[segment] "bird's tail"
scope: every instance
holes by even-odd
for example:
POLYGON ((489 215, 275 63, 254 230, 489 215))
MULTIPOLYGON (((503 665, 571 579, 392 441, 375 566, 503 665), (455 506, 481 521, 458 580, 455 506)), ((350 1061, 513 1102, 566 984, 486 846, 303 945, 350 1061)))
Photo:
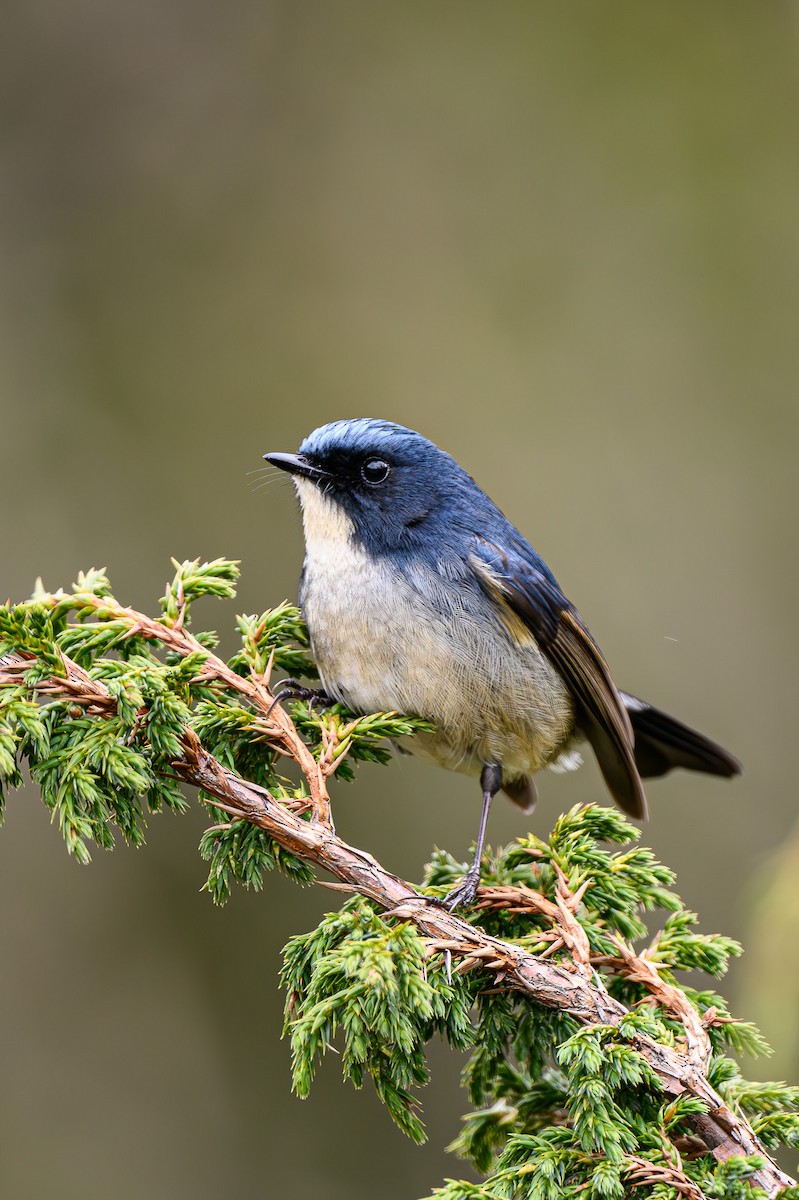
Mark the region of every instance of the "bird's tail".
POLYGON ((670 715, 629 694, 622 692, 621 697, 630 717, 635 737, 634 755, 639 774, 644 778, 661 776, 676 767, 727 777, 741 774, 742 767, 739 761, 725 749, 670 715))

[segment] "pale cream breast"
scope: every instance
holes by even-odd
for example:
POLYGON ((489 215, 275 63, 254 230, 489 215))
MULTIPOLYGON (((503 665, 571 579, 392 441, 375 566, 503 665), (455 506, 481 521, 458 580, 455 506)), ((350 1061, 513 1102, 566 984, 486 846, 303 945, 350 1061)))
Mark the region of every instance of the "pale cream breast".
POLYGON ((530 636, 520 643, 500 619, 491 601, 479 589, 469 590, 424 566, 408 576, 395 569, 387 558, 374 558, 352 538, 353 526, 343 509, 308 480, 296 479, 303 508, 306 548, 302 603, 311 636, 313 651, 325 689, 360 711, 396 710, 433 721, 437 732, 409 740, 407 748, 452 769, 478 774, 483 762, 500 762, 509 778, 531 773, 558 757, 573 733, 573 704, 560 677, 530 636))

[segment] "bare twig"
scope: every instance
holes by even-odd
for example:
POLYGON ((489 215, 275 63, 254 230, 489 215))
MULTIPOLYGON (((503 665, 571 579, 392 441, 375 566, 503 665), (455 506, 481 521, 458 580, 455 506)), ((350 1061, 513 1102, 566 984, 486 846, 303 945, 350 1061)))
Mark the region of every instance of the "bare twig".
POLYGON ((620 939, 611 935, 610 939, 617 948, 618 956, 593 956, 591 960, 596 965, 609 964, 632 981, 642 983, 651 994, 652 998, 681 1023, 685 1030, 686 1047, 689 1055, 705 1068, 710 1060, 711 1046, 707 1031, 707 1023, 681 989, 663 980, 660 975, 657 964, 650 959, 646 950, 638 956, 620 939))
MULTIPOLYGON (((37 692, 44 696, 61 696, 91 715, 111 715, 116 712, 116 702, 101 683, 94 680, 76 663, 62 655, 66 673, 64 677, 56 676, 38 682, 35 686, 37 692)), ((0 687, 17 686, 23 682, 24 676, 35 660, 30 657, 9 654, 0 657, 0 687)))
POLYGON ((654 1186, 658 1184, 670 1187, 677 1191, 679 1195, 687 1200, 705 1200, 705 1195, 695 1182, 683 1173, 680 1169, 666 1165, 656 1165, 636 1156, 626 1156, 625 1161, 625 1174, 627 1181, 636 1186, 654 1186))

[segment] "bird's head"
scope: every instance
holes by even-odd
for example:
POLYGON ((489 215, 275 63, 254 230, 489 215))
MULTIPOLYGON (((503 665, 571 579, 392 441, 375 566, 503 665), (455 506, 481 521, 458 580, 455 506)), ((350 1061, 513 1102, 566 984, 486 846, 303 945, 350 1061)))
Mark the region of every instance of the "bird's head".
POLYGON ((303 509, 306 539, 355 539, 375 553, 411 548, 436 525, 460 525, 465 514, 475 508, 475 499, 485 497, 457 462, 423 436, 404 427, 381 420, 363 418, 333 422, 317 429, 303 441, 297 454, 269 453, 263 456, 271 464, 292 474, 303 509))

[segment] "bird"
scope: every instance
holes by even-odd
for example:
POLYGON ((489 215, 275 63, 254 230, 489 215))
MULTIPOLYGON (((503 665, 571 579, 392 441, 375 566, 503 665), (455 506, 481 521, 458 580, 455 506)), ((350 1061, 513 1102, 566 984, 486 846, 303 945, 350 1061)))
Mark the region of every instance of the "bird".
MULTIPOLYGON (((580 764, 580 744, 589 743, 611 797, 624 812, 641 821, 648 817, 643 781, 679 767, 729 778, 741 772, 741 764, 727 750, 653 705, 617 688, 597 641, 543 559, 459 463, 422 434, 380 418, 357 418, 330 422, 308 434, 296 453, 268 452, 263 459, 292 476, 301 509, 306 548, 298 595, 320 681, 322 698, 362 714, 391 710, 429 722, 429 730, 415 733, 403 747, 439 765, 480 779, 482 806, 473 860, 460 882, 441 902, 451 911, 475 902, 487 823, 492 800, 500 790, 527 813, 538 797, 533 775, 546 766, 565 771, 580 764)), ((290 679, 285 684, 305 697, 312 694, 290 679)))

